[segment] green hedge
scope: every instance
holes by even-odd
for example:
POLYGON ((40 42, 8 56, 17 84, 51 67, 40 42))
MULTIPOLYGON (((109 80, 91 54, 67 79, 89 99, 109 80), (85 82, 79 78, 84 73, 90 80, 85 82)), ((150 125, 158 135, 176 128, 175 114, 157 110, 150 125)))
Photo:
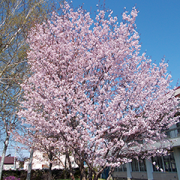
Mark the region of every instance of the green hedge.
MULTIPOLYGON (((22 170, 3 170, 3 178, 10 176, 14 176, 21 179, 22 180, 26 180, 27 172, 28 171, 22 170)), ((42 170, 32 170, 31 175, 31 180, 47 180, 48 174, 48 169, 44 169, 42 170)), ((65 179, 65 178, 69 179, 70 177, 69 172, 64 170, 55 169, 53 170, 52 171, 52 175, 55 180, 60 179, 65 179)), ((75 168, 77 169, 74 169, 74 174, 75 178, 79 178, 80 177, 80 173, 79 168, 75 168)))

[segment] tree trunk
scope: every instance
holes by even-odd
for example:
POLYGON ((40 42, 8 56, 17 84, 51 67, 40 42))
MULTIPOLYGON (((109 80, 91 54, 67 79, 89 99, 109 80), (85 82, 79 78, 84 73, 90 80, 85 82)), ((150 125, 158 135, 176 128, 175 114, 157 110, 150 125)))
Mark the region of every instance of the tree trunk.
POLYGON ((94 176, 93 180, 98 180, 98 173, 94 173, 94 176))
MULTIPOLYGON (((73 157, 75 158, 76 165, 77 164, 79 167, 81 175, 80 176, 80 180, 86 180, 86 176, 84 166, 84 159, 80 157, 81 158, 77 157, 73 157)), ((82 156, 84 155, 82 154, 81 154, 82 156)))
POLYGON ((70 159, 69 154, 70 153, 66 152, 66 156, 68 160, 69 167, 70 171, 70 176, 71 180, 75 180, 73 172, 73 168, 72 168, 70 159))
POLYGON ((65 154, 65 169, 64 174, 65 172, 64 177, 64 179, 67 179, 67 165, 66 160, 67 156, 65 154))
POLYGON ((34 150, 32 149, 31 148, 30 157, 30 158, 28 166, 28 170, 26 180, 30 180, 31 176, 32 165, 33 157, 34 150))
POLYGON ((4 162, 5 157, 7 149, 9 142, 9 136, 7 133, 6 138, 4 144, 4 148, 3 149, 1 161, 0 168, 0 179, 2 179, 2 175, 4 162))
POLYGON ((112 166, 109 171, 107 180, 110 180, 112 178, 112 174, 114 170, 114 168, 112 166))
POLYGON ((88 179, 91 180, 92 180, 92 171, 89 167, 88 179))
POLYGON ((52 180, 52 164, 53 154, 50 150, 49 154, 49 158, 50 162, 49 166, 48 179, 48 180, 52 180))
POLYGON ((52 180, 52 163, 50 162, 49 166, 48 179, 48 180, 52 180))
POLYGON ((86 176, 84 166, 85 165, 81 166, 80 171, 81 173, 80 180, 86 180, 86 176))
POLYGON ((106 164, 105 166, 101 168, 102 169, 97 172, 92 169, 91 170, 93 171, 94 175, 93 180, 98 180, 98 179, 100 175, 106 167, 106 164))

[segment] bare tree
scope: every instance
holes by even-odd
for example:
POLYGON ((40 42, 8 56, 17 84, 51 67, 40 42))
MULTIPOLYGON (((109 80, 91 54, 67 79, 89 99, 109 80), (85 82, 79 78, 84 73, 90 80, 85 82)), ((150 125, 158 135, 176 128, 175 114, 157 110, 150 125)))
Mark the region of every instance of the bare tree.
POLYGON ((28 37, 28 32, 35 24, 40 23, 47 17, 47 5, 44 0, 1 0, 0 3, 0 124, 1 129, 0 140, 4 144, 3 149, 1 162, 0 169, 0 179, 2 179, 2 172, 4 160, 6 152, 11 136, 12 131, 19 129, 20 127, 18 118, 16 114, 18 110, 19 106, 19 100, 22 99, 22 93, 20 85, 29 73, 28 67, 26 61, 26 55, 28 48, 26 41, 27 35, 28 37))

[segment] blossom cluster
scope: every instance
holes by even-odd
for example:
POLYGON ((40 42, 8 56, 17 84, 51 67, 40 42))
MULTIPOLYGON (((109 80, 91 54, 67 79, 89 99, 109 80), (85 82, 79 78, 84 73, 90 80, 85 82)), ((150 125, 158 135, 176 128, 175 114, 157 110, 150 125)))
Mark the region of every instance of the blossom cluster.
POLYGON ((176 121, 174 117, 177 101, 173 95, 174 91, 169 89, 169 84, 171 81, 171 76, 166 73, 167 64, 162 61, 159 65, 153 64, 151 60, 146 57, 145 52, 140 56, 140 51, 139 36, 136 27, 135 20, 138 13, 134 7, 129 16, 126 11, 123 14, 123 22, 117 23, 117 17, 113 18, 111 12, 107 18, 105 11, 99 11, 94 21, 88 12, 84 12, 81 8, 74 12, 66 2, 63 11, 63 15, 60 16, 54 13, 51 20, 43 24, 39 24, 29 32, 29 37, 28 41, 30 48, 28 55, 28 62, 31 68, 32 74, 22 85, 26 101, 22 101, 22 109, 18 114, 28 126, 30 134, 28 135, 34 143, 42 147, 56 151, 65 152, 68 148, 76 159, 83 161, 91 168, 95 167, 116 166, 128 162, 135 156, 147 156, 157 152, 153 142, 162 140, 166 137, 163 131, 176 121))

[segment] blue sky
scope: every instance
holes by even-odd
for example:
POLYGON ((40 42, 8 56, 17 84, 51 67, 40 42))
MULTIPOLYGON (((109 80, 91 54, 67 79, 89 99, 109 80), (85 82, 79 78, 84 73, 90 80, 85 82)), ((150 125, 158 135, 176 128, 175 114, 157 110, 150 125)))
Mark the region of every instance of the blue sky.
MULTIPOLYGON (((151 58, 153 62, 159 63, 164 56, 169 65, 168 71, 172 76, 173 81, 171 84, 172 87, 176 86, 177 82, 180 77, 180 0, 105 0, 105 7, 114 11, 113 15, 118 17, 121 22, 121 16, 124 10, 124 7, 126 7, 126 10, 130 12, 135 5, 139 12, 136 23, 137 25, 137 29, 140 35, 140 42, 142 45, 142 52, 146 51, 147 55, 151 58)), ((83 7, 88 11, 90 11, 93 13, 96 8, 96 6, 99 2, 99 0, 74 0, 73 3, 74 8, 80 6, 84 3, 83 7)), ((100 0, 100 4, 103 4, 104 0, 100 0)), ((177 84, 180 85, 180 82, 177 84)))

